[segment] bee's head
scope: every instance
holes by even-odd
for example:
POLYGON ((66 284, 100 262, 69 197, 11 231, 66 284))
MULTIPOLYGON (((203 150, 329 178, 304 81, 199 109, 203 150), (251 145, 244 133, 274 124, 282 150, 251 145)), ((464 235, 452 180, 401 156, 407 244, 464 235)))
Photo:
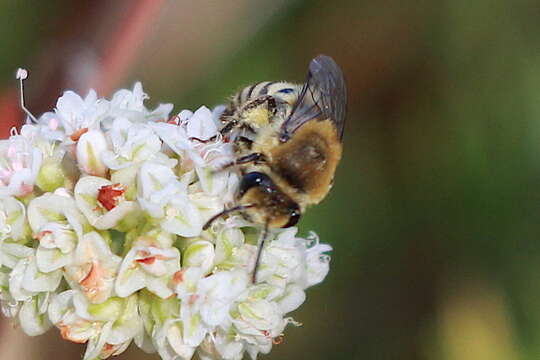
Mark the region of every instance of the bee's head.
POLYGON ((238 199, 240 204, 246 206, 254 205, 245 210, 245 215, 251 220, 257 223, 268 223, 270 228, 289 227, 296 225, 301 215, 301 211, 299 205, 281 190, 280 190, 269 176, 261 172, 249 172, 244 175, 239 186, 238 199))

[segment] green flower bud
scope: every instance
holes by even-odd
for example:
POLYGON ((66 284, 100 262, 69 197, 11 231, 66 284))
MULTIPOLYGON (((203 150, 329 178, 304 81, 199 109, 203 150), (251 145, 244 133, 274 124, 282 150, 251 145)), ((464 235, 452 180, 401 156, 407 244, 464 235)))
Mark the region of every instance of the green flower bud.
POLYGON ((208 241, 203 240, 199 240, 190 244, 186 249, 183 254, 183 266, 188 267, 200 267, 204 273, 209 273, 212 269, 214 265, 214 259, 215 255, 214 248, 213 244, 208 241))
POLYGON ((112 297, 103 303, 99 304, 88 304, 88 313, 93 316, 100 320, 105 321, 109 321, 117 319, 122 313, 124 309, 125 305, 125 299, 118 297, 112 297))
POLYGON ((58 188, 63 186, 65 177, 62 167, 60 162, 55 159, 51 158, 44 161, 39 171, 36 179, 36 183, 39 188, 45 192, 52 192, 58 188))

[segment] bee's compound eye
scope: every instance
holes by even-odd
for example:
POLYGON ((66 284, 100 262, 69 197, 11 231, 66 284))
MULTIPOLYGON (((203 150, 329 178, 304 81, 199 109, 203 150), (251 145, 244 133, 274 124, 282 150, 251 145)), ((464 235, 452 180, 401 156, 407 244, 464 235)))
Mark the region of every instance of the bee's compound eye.
POLYGON ((282 89, 276 92, 280 93, 287 94, 288 94, 294 91, 294 89, 292 88, 285 88, 283 89, 282 89))
POLYGON ((271 179, 266 174, 259 172, 251 172, 244 175, 240 183, 239 188, 240 195, 242 195, 251 188, 256 186, 260 186, 271 187, 272 183, 271 179))
POLYGON ((301 214, 300 210, 296 204, 292 207, 289 214, 289 219, 288 223, 283 228, 295 226, 298 222, 301 216, 301 214))

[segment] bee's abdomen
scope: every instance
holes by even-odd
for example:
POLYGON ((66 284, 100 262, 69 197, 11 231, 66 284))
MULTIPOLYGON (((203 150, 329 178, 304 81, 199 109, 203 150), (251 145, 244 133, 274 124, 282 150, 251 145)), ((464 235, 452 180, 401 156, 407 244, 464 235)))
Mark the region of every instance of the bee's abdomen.
MULTIPOLYGON (((341 143, 338 141, 330 120, 324 121, 312 121, 305 124, 297 130, 289 141, 273 148, 270 152, 272 172, 277 175, 276 180, 282 188, 286 190, 290 189, 296 193, 302 195, 298 200, 304 206, 318 203, 325 197, 329 190, 338 163, 341 156, 341 143)), ((289 192, 290 196, 294 196, 293 192, 289 192)))
POLYGON ((238 108, 244 104, 256 98, 268 94, 268 89, 271 85, 275 83, 274 81, 265 81, 263 82, 256 83, 246 87, 239 91, 233 99, 233 107, 238 108))
POLYGON ((311 192, 313 185, 325 170, 326 166, 326 159, 327 145, 319 138, 315 138, 310 141, 304 141, 297 143, 276 159, 273 170, 291 186, 301 193, 311 192))

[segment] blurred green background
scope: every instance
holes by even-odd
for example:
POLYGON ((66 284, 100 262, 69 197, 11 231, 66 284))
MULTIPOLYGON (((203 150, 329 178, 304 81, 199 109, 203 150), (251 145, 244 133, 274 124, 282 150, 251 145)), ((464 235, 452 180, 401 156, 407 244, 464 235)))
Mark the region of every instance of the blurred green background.
MULTIPOLYGON (((320 53, 331 55, 342 67, 348 83, 349 105, 344 142, 345 153, 331 196, 305 216, 300 226, 302 235, 313 229, 334 247, 330 273, 325 282, 308 292, 307 302, 292 315, 305 325, 287 329, 284 342, 262 359, 397 359, 488 360, 540 359, 540 196, 537 185, 540 174, 540 9, 539 1, 469 0, 439 1, 365 0, 187 1, 0 1, 0 114, 4 129, 20 113, 13 112, 16 68, 22 65, 32 71, 27 86, 27 105, 37 114, 51 108, 63 89, 71 88, 86 94, 89 86, 96 86, 103 96, 141 79, 151 103, 174 102, 176 111, 219 104, 244 85, 263 80, 303 81, 309 60, 320 53)), ((77 359, 84 348, 61 340, 56 331, 31 340, 4 320, 0 332, 0 359, 77 359)), ((157 359, 133 348, 119 359, 157 359)))

